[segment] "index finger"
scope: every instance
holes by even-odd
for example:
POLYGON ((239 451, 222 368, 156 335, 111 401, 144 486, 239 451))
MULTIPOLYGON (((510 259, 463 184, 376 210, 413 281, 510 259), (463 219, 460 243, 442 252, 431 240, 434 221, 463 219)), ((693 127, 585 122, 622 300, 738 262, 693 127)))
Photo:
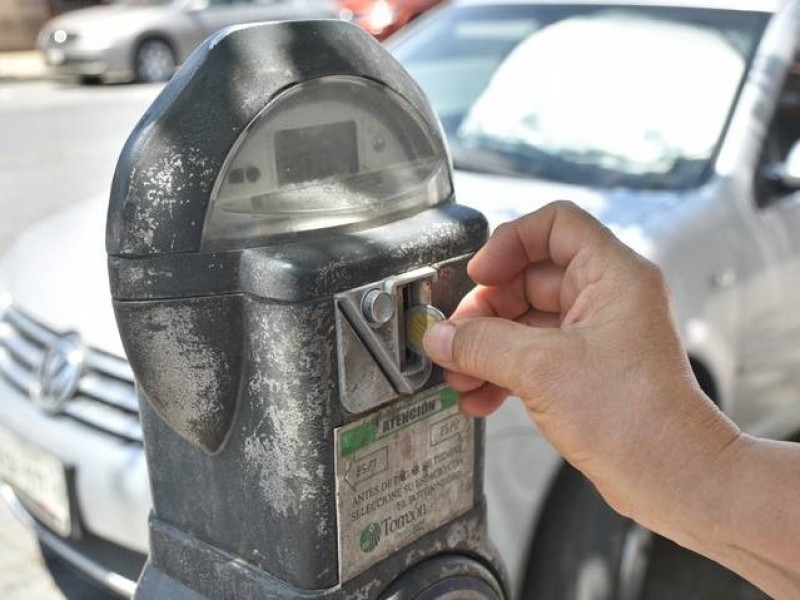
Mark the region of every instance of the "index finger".
POLYGON ((567 267, 580 252, 588 247, 606 242, 613 237, 608 230, 590 215, 570 202, 560 201, 549 204, 530 214, 500 226, 481 250, 473 257, 468 266, 469 275, 476 283, 488 286, 495 286, 509 283, 530 264, 548 260, 563 268, 567 267))

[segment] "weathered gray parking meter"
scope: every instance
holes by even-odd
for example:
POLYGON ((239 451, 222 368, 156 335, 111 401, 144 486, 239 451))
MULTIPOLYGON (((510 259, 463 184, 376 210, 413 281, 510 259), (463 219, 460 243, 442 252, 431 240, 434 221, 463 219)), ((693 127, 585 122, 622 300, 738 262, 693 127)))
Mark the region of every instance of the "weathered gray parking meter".
POLYGON ((339 598, 500 599, 505 595, 502 572, 487 540, 482 476, 483 424, 459 415, 454 395, 418 346, 428 320, 451 310, 471 285, 464 272, 467 259, 485 240, 486 224, 481 214, 454 204, 449 163, 439 124, 416 84, 378 44, 355 27, 336 21, 261 24, 227 30, 205 43, 159 96, 132 133, 116 169, 108 217, 107 244, 111 285, 120 332, 137 381, 154 505, 150 523, 152 552, 137 589, 138 598, 339 598))

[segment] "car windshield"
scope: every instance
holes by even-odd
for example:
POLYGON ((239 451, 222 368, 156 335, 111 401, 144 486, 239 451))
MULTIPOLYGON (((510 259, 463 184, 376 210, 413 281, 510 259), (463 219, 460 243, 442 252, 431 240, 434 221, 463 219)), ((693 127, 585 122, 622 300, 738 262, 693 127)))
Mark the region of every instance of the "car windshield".
POLYGON ((442 120, 457 168, 537 178, 596 187, 684 189, 699 185, 707 175, 753 53, 764 30, 768 16, 762 13, 673 7, 517 5, 466 5, 446 10, 394 43, 392 51, 423 87, 442 120))

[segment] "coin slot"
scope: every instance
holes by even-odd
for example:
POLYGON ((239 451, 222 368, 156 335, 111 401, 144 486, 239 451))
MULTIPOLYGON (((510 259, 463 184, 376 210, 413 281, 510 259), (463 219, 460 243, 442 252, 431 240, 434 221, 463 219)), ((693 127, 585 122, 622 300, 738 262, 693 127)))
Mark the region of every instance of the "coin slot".
POLYGON ((414 287, 418 283, 413 283, 399 287, 399 300, 400 312, 398 321, 400 332, 400 365, 402 371, 412 370, 416 359, 418 359, 418 355, 411 350, 408 343, 408 334, 406 324, 407 316, 412 306, 414 306, 414 287))
POLYGON ((425 310, 429 302, 430 294, 430 279, 421 279, 401 286, 398 290, 400 337, 400 365, 403 372, 409 374, 415 373, 425 369, 427 359, 418 340, 413 340, 413 333, 410 329, 413 325, 411 317, 415 314, 425 310))

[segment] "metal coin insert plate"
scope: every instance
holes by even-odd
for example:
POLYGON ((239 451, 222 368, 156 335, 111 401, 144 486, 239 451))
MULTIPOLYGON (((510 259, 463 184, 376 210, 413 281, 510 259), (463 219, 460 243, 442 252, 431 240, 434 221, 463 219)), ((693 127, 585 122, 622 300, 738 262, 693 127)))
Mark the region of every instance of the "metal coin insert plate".
POLYGON ((413 394, 425 385, 433 371, 431 361, 421 352, 409 344, 407 316, 420 307, 431 307, 431 287, 437 278, 437 268, 427 266, 339 294, 335 298, 339 364, 340 398, 344 407, 351 413, 360 413, 379 406, 401 395, 413 394), (387 299, 394 304, 389 308, 387 299))

